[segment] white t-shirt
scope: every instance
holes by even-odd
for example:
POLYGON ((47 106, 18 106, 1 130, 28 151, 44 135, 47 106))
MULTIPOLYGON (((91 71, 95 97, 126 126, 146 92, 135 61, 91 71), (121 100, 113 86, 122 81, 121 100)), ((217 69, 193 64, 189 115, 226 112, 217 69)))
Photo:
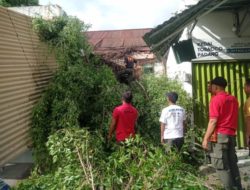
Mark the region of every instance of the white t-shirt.
POLYGON ((159 120, 160 122, 165 124, 164 137, 162 138, 166 139, 170 139, 179 138, 183 137, 183 121, 186 119, 185 110, 181 107, 177 105, 170 105, 162 110, 161 116, 159 120))

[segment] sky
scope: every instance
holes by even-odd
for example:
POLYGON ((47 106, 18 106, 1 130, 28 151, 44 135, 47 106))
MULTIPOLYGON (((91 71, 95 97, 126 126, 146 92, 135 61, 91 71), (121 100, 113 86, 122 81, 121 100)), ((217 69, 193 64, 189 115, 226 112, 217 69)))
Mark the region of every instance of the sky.
POLYGON ((153 28, 167 20, 177 12, 183 5, 182 5, 185 0, 39 0, 40 5, 46 5, 50 3, 60 5, 65 12, 69 15, 77 17, 83 21, 87 24, 91 24, 91 28, 88 30, 110 30, 125 29, 148 28, 153 28))

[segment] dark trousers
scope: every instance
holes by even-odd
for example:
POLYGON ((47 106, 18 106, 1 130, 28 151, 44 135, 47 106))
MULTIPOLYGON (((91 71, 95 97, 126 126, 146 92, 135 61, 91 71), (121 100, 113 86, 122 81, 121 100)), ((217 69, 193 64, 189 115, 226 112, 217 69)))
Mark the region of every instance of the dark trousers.
POLYGON ((171 149, 175 149, 179 151, 180 151, 184 143, 184 138, 182 137, 183 138, 168 139, 164 139, 164 143, 170 146, 167 147, 167 151, 166 149, 167 152, 171 150, 171 149))
POLYGON ((117 76, 119 81, 122 83, 124 83, 128 84, 132 81, 134 80, 134 70, 131 68, 125 68, 127 69, 120 71, 122 72, 119 72, 117 76))
POLYGON ((211 145, 211 151, 210 155, 211 157, 211 161, 216 170, 216 171, 226 190, 242 190, 241 180, 239 170, 237 163, 238 161, 235 149, 236 143, 236 141, 235 136, 224 135, 222 134, 218 134, 218 138, 216 143, 212 142, 211 145))

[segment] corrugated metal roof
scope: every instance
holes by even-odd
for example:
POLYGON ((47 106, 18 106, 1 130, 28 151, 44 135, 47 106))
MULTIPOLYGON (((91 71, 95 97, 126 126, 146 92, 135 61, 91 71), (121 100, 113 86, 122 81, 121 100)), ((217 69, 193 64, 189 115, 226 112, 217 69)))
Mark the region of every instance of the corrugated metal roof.
POLYGON ((184 28, 192 23, 196 19, 214 10, 220 11, 221 10, 236 9, 240 9, 247 6, 250 6, 250 0, 201 0, 195 5, 191 6, 187 9, 171 18, 144 35, 144 39, 154 52, 161 56, 163 56, 170 46, 178 40, 178 36, 180 36, 184 28))
POLYGON ((95 31, 90 31, 86 32, 87 37, 89 42, 93 46, 96 53, 103 54, 117 51, 121 51, 127 49, 132 48, 138 51, 150 51, 149 47, 147 45, 143 39, 144 34, 150 31, 152 29, 148 28, 146 29, 136 29, 116 30, 95 31))

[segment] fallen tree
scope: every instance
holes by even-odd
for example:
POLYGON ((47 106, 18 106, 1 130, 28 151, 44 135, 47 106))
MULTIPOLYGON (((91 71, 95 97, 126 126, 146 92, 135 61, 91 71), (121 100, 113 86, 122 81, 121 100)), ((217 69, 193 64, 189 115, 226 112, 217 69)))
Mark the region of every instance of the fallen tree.
POLYGON ((101 59, 92 54, 91 49, 81 31, 87 27, 76 18, 65 17, 49 21, 39 19, 34 21, 35 28, 42 40, 50 44, 52 51, 56 53, 59 66, 58 70, 45 93, 35 107, 33 112, 31 133, 33 141, 35 161, 36 166, 31 177, 19 185, 16 189, 96 189, 102 187, 109 189, 205 189, 203 181, 198 175, 196 168, 192 163, 199 164, 199 155, 194 160, 190 160, 189 148, 191 135, 198 134, 189 122, 190 132, 186 136, 186 144, 183 150, 183 154, 174 153, 166 155, 163 148, 160 144, 159 117, 161 109, 166 105, 165 92, 170 91, 176 91, 179 95, 179 102, 186 110, 190 119, 192 108, 192 100, 182 88, 179 82, 166 77, 144 76, 139 83, 135 81, 128 85, 120 84, 116 79, 112 70, 103 63, 101 59), (113 108, 121 102, 121 93, 129 88, 134 94, 133 104, 139 111, 140 116, 138 120, 137 132, 138 136, 125 142, 123 146, 118 146, 114 143, 110 146, 105 140, 113 108))

